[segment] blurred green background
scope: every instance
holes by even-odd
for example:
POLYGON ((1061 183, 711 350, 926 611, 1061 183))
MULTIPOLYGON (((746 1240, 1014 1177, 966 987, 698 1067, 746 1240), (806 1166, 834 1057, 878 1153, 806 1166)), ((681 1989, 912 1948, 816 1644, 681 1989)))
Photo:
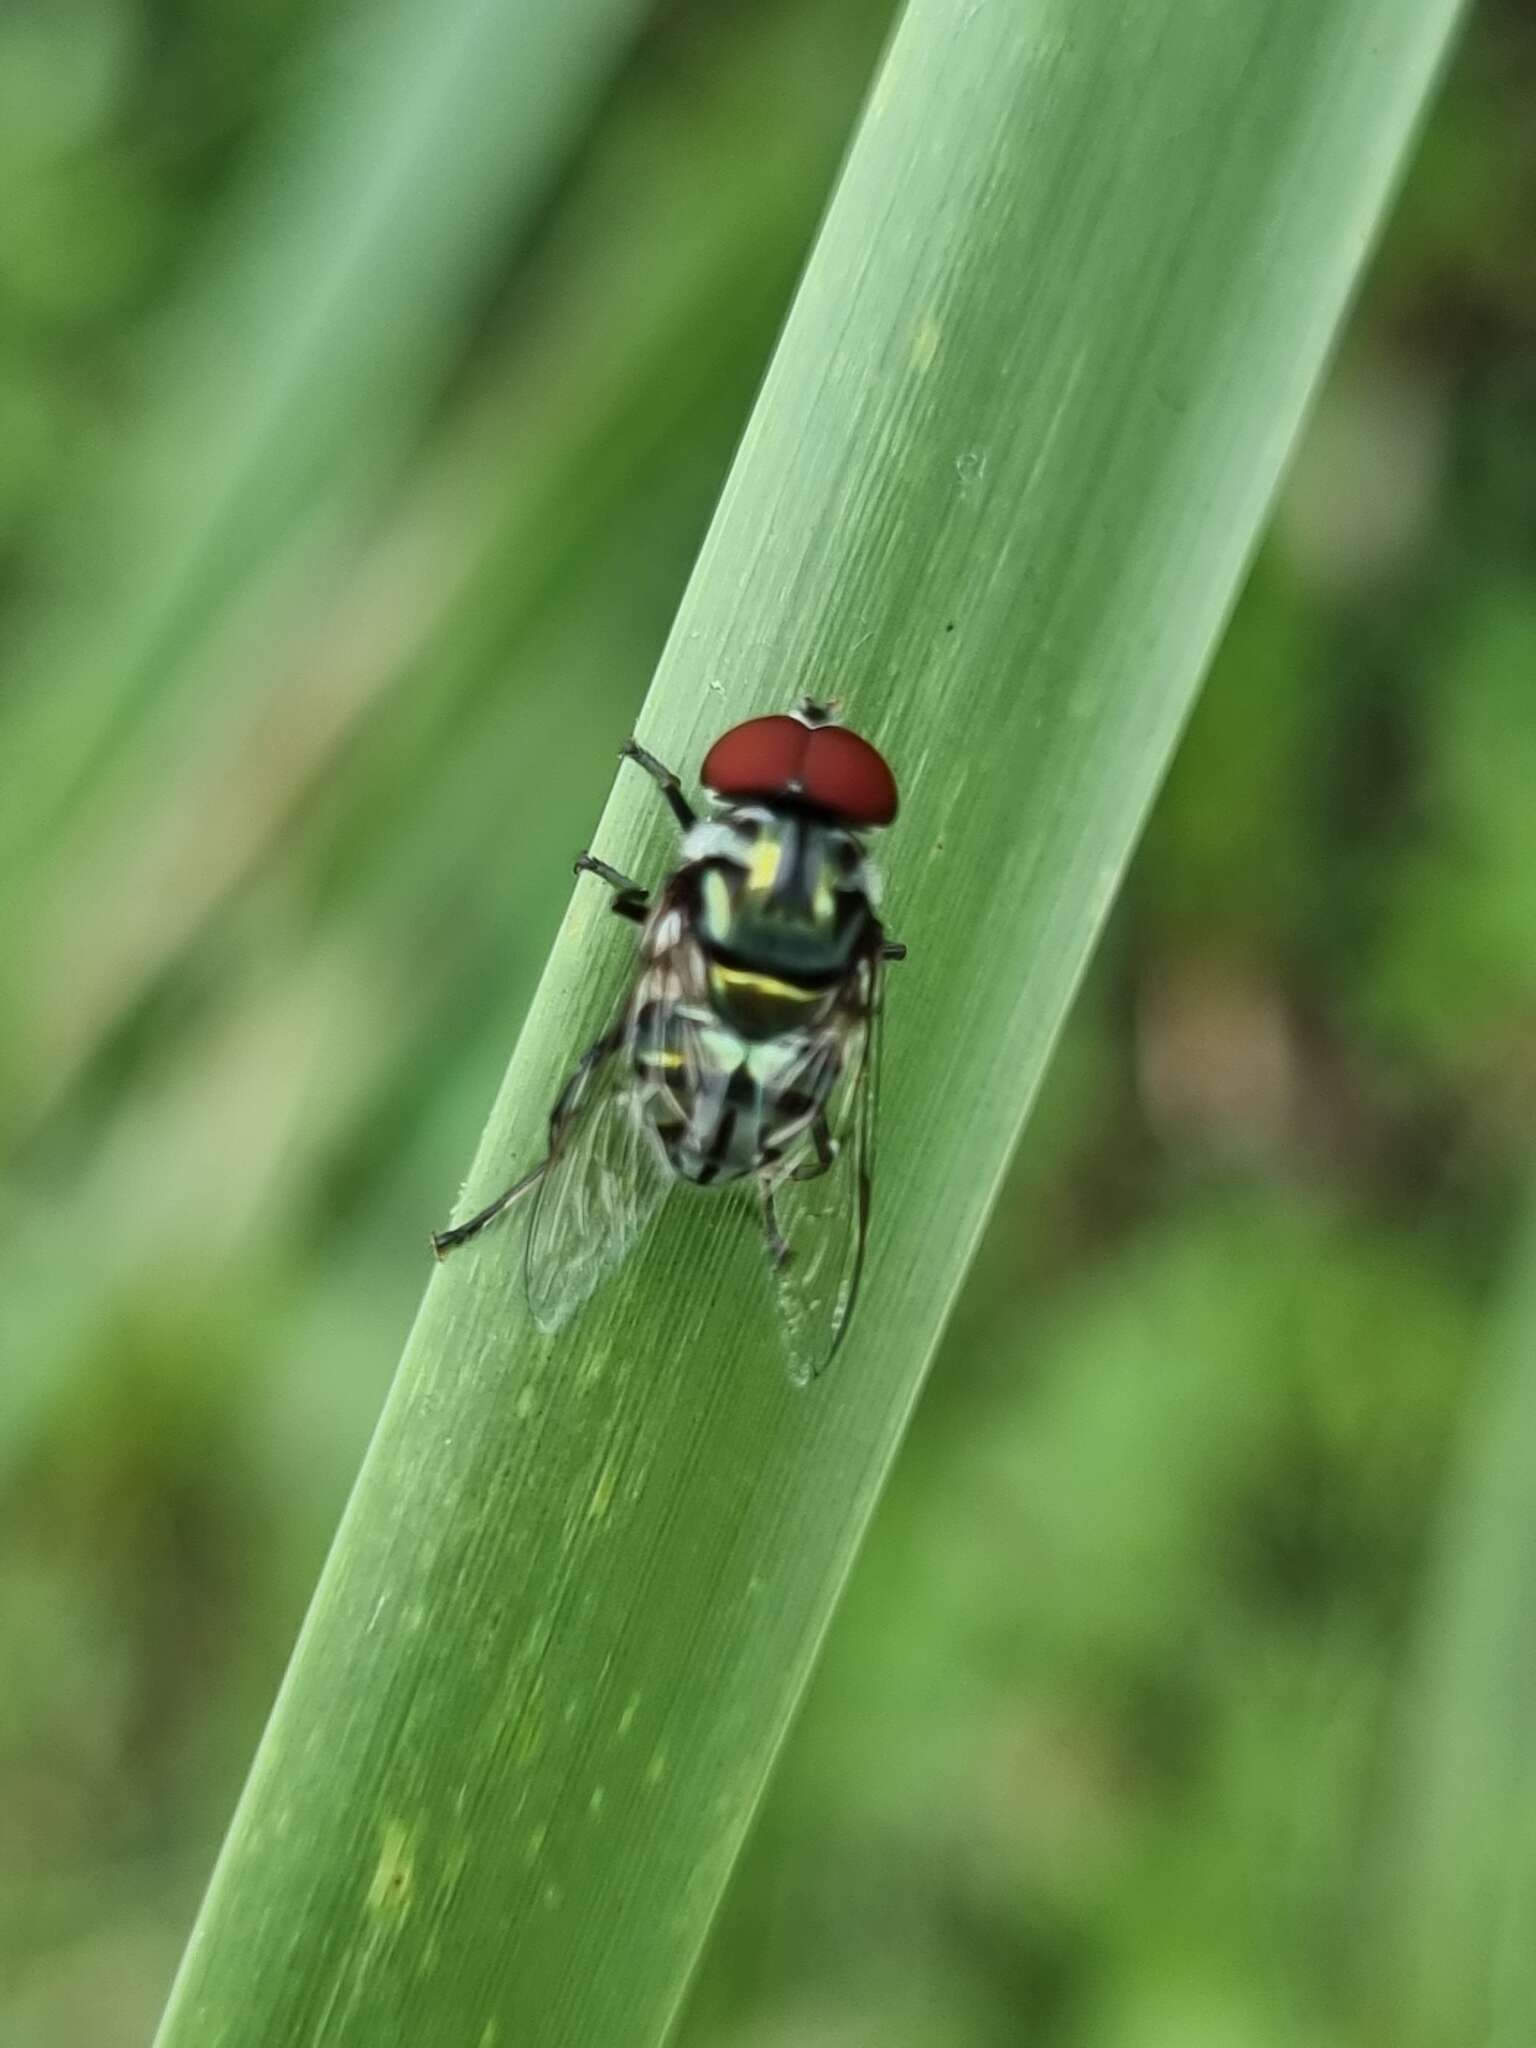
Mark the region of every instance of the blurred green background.
MULTIPOLYGON (((717 491, 889 21, 888 0, 611 0, 590 39, 512 68, 479 0, 342 6, 338 0, 23 0, 0 13, 0 1224, 0 2048, 117 2048, 146 2041, 425 1276, 425 1231, 446 1216, 717 491)), ((1536 22, 1512 0, 1473 21, 1195 721, 1082 997, 706 1964, 683 2031, 690 2048, 1259 2048, 1536 2039, 1536 1239, 1524 1220, 1536 1097, 1536 22)))

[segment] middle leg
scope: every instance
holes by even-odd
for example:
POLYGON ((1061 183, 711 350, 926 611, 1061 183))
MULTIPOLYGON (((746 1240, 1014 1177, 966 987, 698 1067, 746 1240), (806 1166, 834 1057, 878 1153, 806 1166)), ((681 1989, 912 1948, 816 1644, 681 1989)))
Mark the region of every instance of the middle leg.
POLYGON ((647 889, 588 852, 583 852, 574 863, 576 874, 591 873, 602 881, 614 892, 612 906, 615 913, 637 923, 643 923, 649 914, 650 904, 647 889))

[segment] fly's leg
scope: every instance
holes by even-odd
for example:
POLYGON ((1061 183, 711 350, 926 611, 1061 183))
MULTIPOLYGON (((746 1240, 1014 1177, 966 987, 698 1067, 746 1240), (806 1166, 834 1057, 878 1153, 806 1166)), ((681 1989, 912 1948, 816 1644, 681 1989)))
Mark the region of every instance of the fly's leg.
POLYGON ((601 1036, 585 1053, 562 1090, 550 1114, 548 1147, 545 1158, 481 1210, 461 1224, 432 1234, 431 1244, 438 1260, 477 1234, 536 1186, 555 1158, 567 1124, 593 1069, 616 1049, 622 1034, 617 1028, 601 1036))
POLYGON ((838 1155, 838 1144, 831 1136, 824 1113, 818 1113, 811 1128, 811 1135, 815 1151, 815 1158, 803 1162, 794 1169, 790 1177, 798 1182, 817 1179, 830 1170, 838 1155))
POLYGON ((611 907, 616 914, 636 923, 644 923, 650 912, 649 894, 644 887, 588 852, 583 852, 575 863, 575 873, 591 873, 605 883, 614 893, 611 907))
POLYGON ((643 886, 589 852, 585 851, 576 859, 574 866, 576 874, 591 873, 603 881, 618 894, 644 899, 648 893, 643 886))
POLYGON ((657 783, 681 830, 686 834, 697 821, 696 813, 683 794, 679 778, 632 737, 621 750, 621 758, 632 760, 657 783))
POLYGON ((881 958, 888 962, 898 962, 903 960, 907 957, 908 949, 904 943, 886 941, 881 948, 881 958))
POLYGON ((547 1165, 557 1154, 567 1125, 577 1108, 589 1078, 595 1068, 617 1050, 623 1039, 623 1027, 620 1023, 606 1032, 589 1046, 566 1082, 550 1113, 547 1165))
POLYGON ((777 1218, 772 1184, 764 1177, 758 1180, 762 1221, 769 1257, 776 1271, 781 1272, 788 1266, 793 1255, 792 1248, 780 1229, 777 1218))
POLYGON ((462 1224, 432 1234, 431 1242, 435 1256, 441 1260, 452 1250, 475 1236, 505 1210, 537 1184, 550 1163, 547 1156, 539 1165, 522 1177, 484 1208, 462 1224))

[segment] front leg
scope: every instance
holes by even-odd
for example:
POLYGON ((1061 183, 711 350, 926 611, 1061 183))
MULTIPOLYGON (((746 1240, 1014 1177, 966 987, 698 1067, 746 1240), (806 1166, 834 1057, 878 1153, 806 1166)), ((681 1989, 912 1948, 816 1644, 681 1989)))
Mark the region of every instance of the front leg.
POLYGON ((697 815, 683 794, 679 777, 632 737, 621 750, 621 758, 632 760, 657 783, 682 832, 687 833, 697 821, 697 815))

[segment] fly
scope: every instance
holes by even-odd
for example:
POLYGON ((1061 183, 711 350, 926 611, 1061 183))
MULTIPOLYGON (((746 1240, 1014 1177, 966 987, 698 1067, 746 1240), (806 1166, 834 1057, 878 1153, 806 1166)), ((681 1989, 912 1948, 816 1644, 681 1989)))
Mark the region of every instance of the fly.
POLYGON ((836 721, 835 707, 804 699, 794 713, 758 717, 730 729, 708 750, 699 773, 712 805, 700 816, 672 772, 633 739, 622 752, 655 780, 683 835, 680 862, 655 894, 588 853, 575 865, 612 889, 614 911, 642 927, 636 967, 619 1016, 582 1056, 551 1110, 546 1157, 477 1214, 433 1237, 439 1258, 473 1237, 523 1196, 532 1196, 524 1279, 532 1317, 547 1333, 559 1329, 638 1242, 673 1187, 754 1183, 792 1379, 803 1384, 823 1370, 845 1336, 859 1293, 871 1211, 883 967, 906 951, 887 939, 878 915, 878 879, 862 836, 895 820, 899 799, 890 766, 869 742, 836 721))

